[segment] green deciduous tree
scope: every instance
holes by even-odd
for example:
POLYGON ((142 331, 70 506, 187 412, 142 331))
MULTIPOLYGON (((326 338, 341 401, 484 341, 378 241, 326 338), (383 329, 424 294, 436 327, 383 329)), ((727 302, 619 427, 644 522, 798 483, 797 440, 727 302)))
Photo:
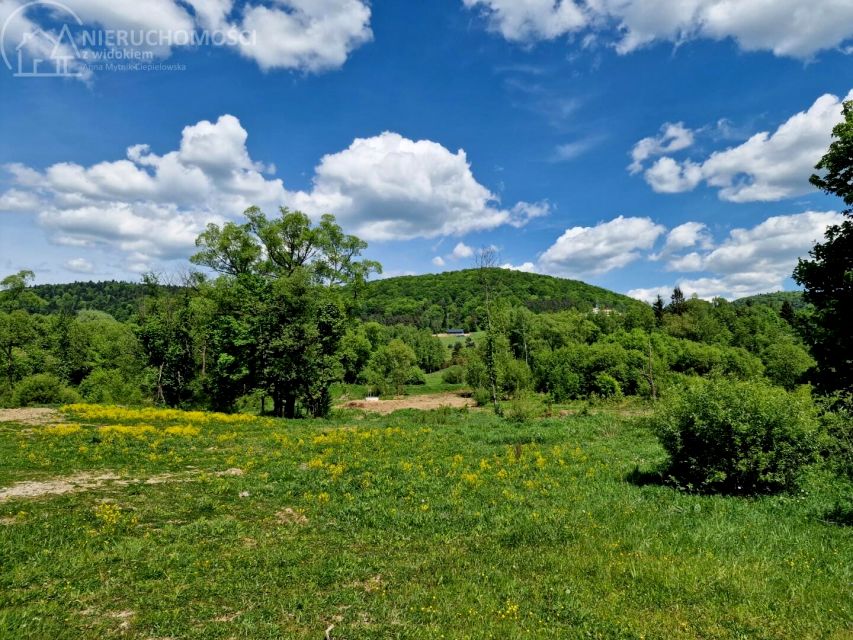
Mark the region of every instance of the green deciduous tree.
POLYGON ((824 242, 816 244, 810 253, 811 258, 799 261, 793 275, 794 279, 804 288, 804 299, 815 307, 810 319, 809 341, 818 364, 818 385, 824 390, 853 390, 853 333, 850 329, 850 320, 853 316, 853 220, 849 206, 853 208, 853 101, 847 101, 843 107, 844 120, 833 129, 833 142, 816 167, 821 173, 811 176, 811 183, 828 193, 840 197, 848 207, 843 221, 826 229, 824 242))
POLYGON ((391 392, 398 394, 402 394, 407 383, 416 371, 416 355, 413 349, 400 339, 394 339, 374 353, 368 365, 365 376, 367 383, 383 394, 391 392))
POLYGON ((356 336, 344 341, 349 323, 346 294, 354 295, 370 274, 381 270, 379 263, 359 258, 367 244, 358 238, 344 233, 331 215, 324 215, 317 226, 302 212, 281 208, 279 218, 269 218, 255 206, 246 211, 247 224, 210 225, 196 242, 200 250, 191 261, 222 274, 212 282, 199 286, 199 294, 208 302, 194 301, 190 317, 196 358, 202 357, 202 386, 215 408, 230 409, 238 397, 257 389, 273 399, 273 414, 293 418, 301 411, 310 415, 325 415, 331 406, 330 387, 348 371, 351 379, 365 360, 364 348, 372 346, 368 336, 356 336), (346 291, 338 285, 350 285, 346 291))

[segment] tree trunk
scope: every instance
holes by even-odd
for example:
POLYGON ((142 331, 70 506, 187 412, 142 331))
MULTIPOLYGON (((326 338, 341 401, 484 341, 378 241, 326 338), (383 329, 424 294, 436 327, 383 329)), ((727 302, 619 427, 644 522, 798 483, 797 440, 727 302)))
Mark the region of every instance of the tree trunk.
POLYGON ((281 392, 276 388, 273 393, 273 415, 279 418, 283 416, 283 407, 282 396, 281 392))
POLYGON ((165 398, 162 385, 162 378, 163 370, 165 363, 161 363, 158 371, 157 386, 157 396, 160 401, 164 404, 166 404, 165 398))
POLYGON ((285 396, 284 403, 284 417, 290 419, 295 418, 296 400, 295 394, 289 393, 285 396))

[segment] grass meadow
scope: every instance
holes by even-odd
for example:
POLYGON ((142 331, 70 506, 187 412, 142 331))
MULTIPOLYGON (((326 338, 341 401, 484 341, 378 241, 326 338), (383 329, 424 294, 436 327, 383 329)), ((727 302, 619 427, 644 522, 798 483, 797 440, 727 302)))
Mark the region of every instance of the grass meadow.
POLYGON ((749 499, 685 494, 647 479, 663 460, 663 451, 641 421, 612 412, 536 420, 518 427, 481 410, 403 411, 387 416, 337 412, 331 420, 295 421, 189 412, 76 405, 66 409, 59 425, 0 424, 0 638, 182 638, 419 638, 810 639, 852 639, 853 536, 850 529, 823 520, 839 489, 818 471, 812 472, 800 494, 749 499), (29 487, 29 496, 2 493, 12 487, 29 487), (73 488, 56 494, 57 479, 73 488))

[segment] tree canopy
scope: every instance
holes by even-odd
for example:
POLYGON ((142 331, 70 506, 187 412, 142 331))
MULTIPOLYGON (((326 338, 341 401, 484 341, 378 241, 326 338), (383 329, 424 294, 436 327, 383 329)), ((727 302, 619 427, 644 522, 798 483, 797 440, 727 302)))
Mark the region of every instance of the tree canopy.
MULTIPOLYGON (((845 219, 839 224, 830 226, 825 233, 825 242, 817 243, 810 253, 811 259, 800 259, 793 275, 794 279, 804 287, 804 300, 815 307, 809 323, 809 340, 819 367, 818 383, 825 390, 853 391, 853 333, 850 329, 850 320, 853 315, 853 211, 849 207, 845 212, 845 219)), ((853 101, 847 101, 843 107, 844 120, 833 129, 833 142, 815 168, 822 172, 811 177, 812 184, 842 199, 848 207, 853 206, 853 101)))

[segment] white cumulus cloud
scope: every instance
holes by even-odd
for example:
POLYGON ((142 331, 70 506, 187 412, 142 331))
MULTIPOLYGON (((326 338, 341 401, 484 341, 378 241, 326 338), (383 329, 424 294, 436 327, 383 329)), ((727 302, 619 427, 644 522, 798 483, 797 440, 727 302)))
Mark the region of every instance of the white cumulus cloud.
POLYGON ((503 225, 524 226, 530 219, 547 214, 548 203, 518 203, 508 209, 502 208, 496 195, 475 179, 464 149, 453 153, 439 143, 427 140, 411 140, 391 131, 369 138, 357 138, 346 150, 324 156, 316 168, 312 190, 289 194, 288 200, 291 205, 310 214, 333 212, 342 224, 367 240, 390 240, 459 235, 474 231, 491 229, 503 225))
POLYGON ((642 256, 642 251, 651 249, 659 237, 666 231, 665 227, 654 222, 650 218, 628 217, 620 216, 612 220, 589 227, 578 226, 567 229, 540 257, 539 264, 545 272, 576 277, 601 274, 625 266, 642 256))
POLYGON ((73 258, 66 261, 64 266, 69 270, 78 273, 92 273, 94 270, 94 265, 88 260, 81 257, 73 258))
POLYGON ((598 39, 614 47, 620 53, 625 54, 661 40, 677 44, 700 38, 718 40, 732 39, 745 51, 772 51, 775 55, 809 59, 822 50, 839 48, 853 37, 853 4, 845 0, 484 0, 463 0, 464 6, 482 12, 491 28, 508 40, 525 44, 575 34, 598 39))
MULTIPOLYGON (((772 132, 766 131, 757 133, 739 145, 712 153, 701 162, 690 159, 679 161, 669 156, 660 157, 644 173, 645 179, 657 193, 677 193, 692 190, 702 182, 718 190, 721 199, 733 202, 773 201, 808 193, 812 188, 808 181, 816 163, 825 152, 831 140, 831 130, 842 118, 842 101, 853 99, 853 89, 844 99, 827 93, 820 97, 806 110, 794 114, 772 132)), ((642 169, 643 161, 651 156, 640 153, 629 169, 635 173, 642 169)), ((648 138, 636 144, 635 151, 642 145, 648 146, 648 138)))
POLYGON ((585 27, 589 20, 581 6, 572 0, 462 0, 466 7, 481 10, 493 28, 509 41, 526 42, 538 40, 550 40, 585 27))
POLYGON ((467 245, 460 241, 454 248, 452 252, 451 257, 455 259, 469 258, 469 257, 473 256, 474 252, 473 248, 467 245))
POLYGON ((499 267, 503 269, 516 271, 528 273, 539 273, 539 268, 532 262, 528 261, 518 265, 514 265, 510 263, 504 263, 499 267))
POLYGON ((653 157, 682 150, 691 146, 694 142, 694 133, 683 125, 682 121, 677 123, 665 123, 661 128, 659 135, 642 139, 636 143, 631 152, 632 161, 628 168, 632 174, 641 171, 646 160, 653 157))
MULTIPOLYGON (((799 257, 806 256, 815 243, 823 239, 826 228, 843 220, 842 214, 835 212, 809 212, 788 215, 771 216, 753 227, 732 229, 722 242, 714 246, 704 233, 702 223, 689 223, 699 230, 699 241, 683 246, 700 248, 685 254, 671 257, 667 264, 667 269, 675 272, 705 274, 694 278, 681 277, 676 282, 687 295, 695 294, 702 298, 724 297, 734 298, 783 289, 785 281, 790 277, 799 257)), ((671 290, 672 286, 633 289, 628 294, 648 301, 663 290, 671 290)))
MULTIPOLYGON (((207 223, 235 219, 252 204, 272 213, 283 204, 315 216, 331 212, 348 231, 370 240, 393 240, 461 235, 506 224, 518 226, 549 211, 547 203, 520 203, 502 209, 495 195, 475 179, 463 150, 452 153, 440 144, 427 140, 413 141, 391 132, 354 141, 348 149, 324 156, 316 168, 310 191, 287 191, 282 180, 270 175, 274 167, 251 159, 247 146, 248 134, 236 117, 226 114, 213 121, 202 121, 184 128, 178 148, 160 155, 144 144, 129 146, 123 159, 100 162, 87 166, 72 162, 58 162, 41 171, 15 162, 5 166, 12 185, 0 197, 0 211, 33 212, 55 243, 79 247, 101 246, 122 252, 126 264, 141 268, 161 260, 186 257, 194 250, 194 240, 207 223)), ((474 251, 460 242, 452 257, 469 257, 474 251)))

